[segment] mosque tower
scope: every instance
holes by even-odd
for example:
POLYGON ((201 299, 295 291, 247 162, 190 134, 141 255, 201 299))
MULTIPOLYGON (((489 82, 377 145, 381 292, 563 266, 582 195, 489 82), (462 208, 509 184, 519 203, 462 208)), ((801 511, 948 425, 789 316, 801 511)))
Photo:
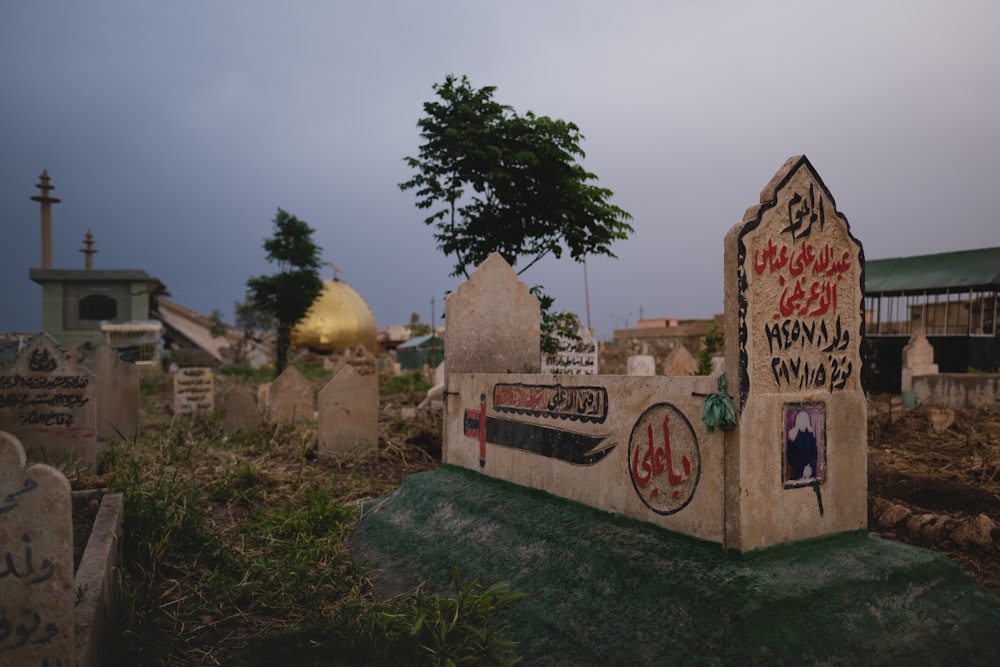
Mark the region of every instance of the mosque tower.
POLYGON ((51 204, 60 203, 60 199, 50 196, 50 191, 56 188, 50 184, 50 178, 47 173, 47 169, 43 169, 39 183, 35 187, 41 190, 41 194, 32 196, 31 200, 41 203, 41 269, 52 269, 51 204))

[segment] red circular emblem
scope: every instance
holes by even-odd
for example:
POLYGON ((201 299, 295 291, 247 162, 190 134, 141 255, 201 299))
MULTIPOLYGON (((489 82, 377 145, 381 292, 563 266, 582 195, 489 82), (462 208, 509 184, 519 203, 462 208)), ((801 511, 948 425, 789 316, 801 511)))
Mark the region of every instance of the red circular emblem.
POLYGON ((686 416, 670 403, 659 403, 650 407, 642 414, 633 427, 629 443, 629 464, 632 483, 643 502, 657 514, 668 515, 683 509, 692 499, 700 477, 700 451, 695 433, 686 416))

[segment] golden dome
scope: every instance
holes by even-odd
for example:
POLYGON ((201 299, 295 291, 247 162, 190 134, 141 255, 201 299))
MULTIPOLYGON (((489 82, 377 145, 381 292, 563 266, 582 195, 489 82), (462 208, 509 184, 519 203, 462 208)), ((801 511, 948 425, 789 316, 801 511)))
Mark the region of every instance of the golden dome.
POLYGON ((305 347, 319 351, 330 352, 347 349, 352 351, 361 343, 372 355, 376 353, 377 326, 373 312, 365 301, 352 287, 337 279, 324 282, 324 287, 303 318, 297 323, 292 332, 292 347, 297 348, 305 347))

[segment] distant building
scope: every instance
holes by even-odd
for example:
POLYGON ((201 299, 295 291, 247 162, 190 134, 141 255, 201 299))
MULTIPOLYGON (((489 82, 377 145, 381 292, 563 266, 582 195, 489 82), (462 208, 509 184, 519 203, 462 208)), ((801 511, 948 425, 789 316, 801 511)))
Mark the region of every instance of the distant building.
POLYGON ((645 318, 639 319, 635 328, 615 329, 613 333, 613 341, 619 341, 681 338, 692 342, 695 350, 699 341, 715 326, 722 330, 725 317, 721 314, 717 314, 711 319, 645 318))
POLYGON ((898 392, 900 388, 902 350, 913 333, 923 332, 934 349, 934 358, 941 372, 966 372, 971 368, 994 372, 1000 363, 1000 349, 998 301, 1000 294, 1000 248, 984 248, 964 251, 866 261, 865 271, 866 353, 869 390, 898 392))
POLYGON ((109 270, 93 270, 91 257, 97 253, 91 233, 87 233, 84 243, 85 269, 54 269, 51 265, 51 205, 61 201, 49 194, 54 188, 44 170, 37 185, 42 194, 30 198, 41 204, 41 267, 29 269, 29 278, 43 287, 42 329, 64 346, 80 346, 105 340, 137 361, 155 362, 159 352, 159 323, 151 321, 150 304, 155 295, 165 290, 162 283, 144 271, 135 269, 109 270))
POLYGON ((444 360, 444 339, 438 335, 427 335, 410 339, 396 347, 396 358, 401 370, 421 370, 425 364, 434 369, 444 360))

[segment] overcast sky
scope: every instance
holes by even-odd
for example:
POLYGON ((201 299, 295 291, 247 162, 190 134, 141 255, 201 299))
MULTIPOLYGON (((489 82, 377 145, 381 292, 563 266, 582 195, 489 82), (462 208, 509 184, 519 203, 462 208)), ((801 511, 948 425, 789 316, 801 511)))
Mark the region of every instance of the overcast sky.
MULTIPOLYGON (((380 327, 407 321, 414 310, 429 322, 432 297, 439 317, 445 292, 457 286, 411 193, 397 187, 411 175, 402 158, 418 153, 421 107, 448 73, 467 74, 475 87, 494 85, 498 102, 577 123, 585 137, 583 165, 616 194, 612 201, 633 214, 634 236, 614 247, 618 260, 594 258, 587 265, 591 324, 601 340, 640 317, 706 318, 723 311, 723 238, 789 155, 807 154, 871 259, 1000 245, 996 199, 1000 183, 1000 4, 994 0, 682 1, 369 1, 32 1, 0 3, 0 331, 39 331, 41 288, 28 279, 28 269, 41 266, 37 176, 47 168, 61 203, 53 207, 53 268, 83 268, 82 243, 88 228, 96 240, 95 269, 143 269, 164 282, 177 302, 206 314, 218 308, 229 322, 249 276, 271 273, 262 248, 278 206, 311 224, 324 256, 371 305, 380 327)), ((583 267, 567 259, 536 264, 521 279, 546 286, 560 308, 586 314, 583 267)))

